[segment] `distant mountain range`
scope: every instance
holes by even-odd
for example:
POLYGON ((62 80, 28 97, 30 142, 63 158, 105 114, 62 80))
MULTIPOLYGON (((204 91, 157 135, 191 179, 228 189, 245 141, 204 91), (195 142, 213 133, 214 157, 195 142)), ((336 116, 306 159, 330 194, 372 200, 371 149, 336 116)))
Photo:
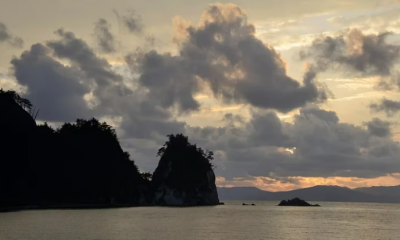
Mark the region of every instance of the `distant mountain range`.
POLYGON ((219 199, 223 201, 226 200, 252 200, 275 201, 279 201, 285 199, 290 199, 298 197, 307 201, 321 201, 344 202, 366 202, 389 203, 400 203, 400 186, 386 187, 378 187, 360 188, 352 189, 344 187, 332 186, 316 186, 313 187, 283 192, 270 192, 261 190, 255 187, 246 187, 218 188, 219 199))

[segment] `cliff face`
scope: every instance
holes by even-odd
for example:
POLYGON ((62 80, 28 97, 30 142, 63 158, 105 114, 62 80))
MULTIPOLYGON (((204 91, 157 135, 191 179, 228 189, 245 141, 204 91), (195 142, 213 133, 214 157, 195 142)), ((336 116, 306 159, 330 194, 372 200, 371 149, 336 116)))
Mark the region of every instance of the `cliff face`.
MULTIPOLYGON (((201 150, 194 147, 184 140, 180 142, 170 137, 170 141, 164 152, 157 168, 153 175, 153 204, 165 206, 190 206, 213 205, 219 204, 217 189, 215 183, 215 175, 209 162, 201 150)), ((177 135, 177 138, 185 137, 177 135)))
MULTIPOLYGON (((215 205, 219 204, 217 189, 215 183, 215 177, 214 172, 211 170, 204 174, 204 178, 202 183, 192 189, 177 189, 172 186, 168 186, 164 180, 160 185, 155 191, 154 196, 154 204, 158 205, 167 206, 192 206, 211 205, 215 205)), ((165 177, 166 180, 170 175, 172 173, 171 168, 172 163, 168 165, 170 166, 162 173, 165 177)))

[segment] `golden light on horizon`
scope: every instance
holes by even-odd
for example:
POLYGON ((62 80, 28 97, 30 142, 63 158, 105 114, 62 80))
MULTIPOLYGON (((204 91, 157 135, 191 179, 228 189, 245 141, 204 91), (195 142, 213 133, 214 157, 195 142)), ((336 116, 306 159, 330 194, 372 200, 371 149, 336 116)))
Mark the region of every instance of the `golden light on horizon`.
POLYGON ((216 107, 212 107, 211 110, 213 112, 224 111, 231 110, 235 110, 239 109, 243 107, 243 105, 234 105, 236 106, 222 107, 218 106, 216 107))
POLYGON ((267 177, 258 177, 238 178, 228 181, 222 177, 217 177, 216 184, 220 187, 240 187, 253 186, 266 191, 289 191, 301 188, 313 187, 318 185, 333 186, 347 187, 352 189, 357 188, 363 187, 382 186, 395 186, 400 185, 400 174, 392 174, 389 175, 372 179, 365 179, 353 177, 329 177, 325 178, 319 177, 288 177, 286 181, 282 182, 279 180, 267 177))

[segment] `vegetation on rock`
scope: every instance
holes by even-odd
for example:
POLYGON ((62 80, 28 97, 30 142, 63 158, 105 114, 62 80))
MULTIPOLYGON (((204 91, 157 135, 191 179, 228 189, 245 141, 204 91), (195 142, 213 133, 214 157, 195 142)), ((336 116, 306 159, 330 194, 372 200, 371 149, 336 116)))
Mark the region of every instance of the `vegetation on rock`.
POLYGON ((219 204, 218 196, 215 183, 215 176, 213 171, 214 167, 212 163, 214 152, 207 150, 200 149, 196 144, 190 144, 188 138, 182 134, 176 135, 168 135, 169 140, 165 143, 163 147, 159 149, 157 154, 160 158, 159 164, 154 173, 152 179, 152 190, 155 196, 155 203, 162 205, 212 205, 219 204))
POLYGON ((165 182, 167 185, 176 189, 184 190, 191 189, 200 185, 204 179, 205 174, 209 171, 213 170, 212 159, 213 161, 213 152, 208 150, 204 151, 203 149, 197 147, 196 144, 193 145, 189 143, 188 138, 182 134, 175 135, 168 135, 169 141, 166 142, 163 147, 158 150, 157 156, 160 156, 160 161, 158 166, 153 175, 153 183, 158 186, 161 182, 165 182), (165 171, 167 168, 171 168, 171 173, 165 178, 161 172, 165 171))

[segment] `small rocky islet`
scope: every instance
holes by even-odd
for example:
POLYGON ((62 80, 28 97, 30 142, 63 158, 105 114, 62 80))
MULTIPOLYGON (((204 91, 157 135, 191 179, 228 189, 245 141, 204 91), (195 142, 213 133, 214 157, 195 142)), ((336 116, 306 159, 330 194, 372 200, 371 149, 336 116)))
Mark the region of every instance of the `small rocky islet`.
POLYGON ((309 203, 299 198, 294 198, 292 199, 287 200, 283 200, 277 205, 280 206, 295 206, 312 207, 320 207, 319 203, 314 205, 309 203))

